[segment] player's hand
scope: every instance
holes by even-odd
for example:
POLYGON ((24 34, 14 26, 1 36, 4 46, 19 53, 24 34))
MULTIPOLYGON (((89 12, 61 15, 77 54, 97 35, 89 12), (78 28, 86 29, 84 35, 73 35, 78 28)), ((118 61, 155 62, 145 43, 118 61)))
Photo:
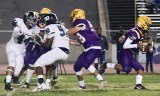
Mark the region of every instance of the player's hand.
POLYGON ((39 43, 41 40, 39 36, 35 35, 35 41, 37 41, 39 43))
POLYGON ((143 49, 143 42, 140 41, 137 45, 138 48, 143 49))

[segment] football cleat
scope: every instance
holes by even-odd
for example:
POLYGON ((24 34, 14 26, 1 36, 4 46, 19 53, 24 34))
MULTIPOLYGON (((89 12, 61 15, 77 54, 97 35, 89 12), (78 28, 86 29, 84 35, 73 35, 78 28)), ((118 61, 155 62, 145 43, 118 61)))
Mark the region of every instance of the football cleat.
POLYGON ((58 79, 58 76, 56 77, 53 76, 53 80, 51 82, 52 87, 53 86, 57 83, 58 79))
POLYGON ((11 83, 6 83, 5 86, 5 90, 13 90, 13 86, 12 88, 11 83))
POLYGON ((102 75, 105 71, 105 70, 107 67, 107 62, 103 63, 100 67, 98 72, 100 72, 98 73, 102 75))
POLYGON ((37 87, 31 91, 34 92, 42 91, 46 90, 46 86, 45 83, 40 84, 38 83, 37 82, 37 87))
POLYGON ((141 90, 142 89, 146 89, 143 85, 139 84, 138 84, 133 88, 136 89, 141 90))
POLYGON ((45 84, 46 86, 46 90, 51 90, 51 82, 47 82, 46 80, 45 84))
POLYGON ((104 80, 100 80, 99 84, 98 89, 102 89, 105 85, 106 81, 104 80))
POLYGON ((19 88, 29 88, 30 86, 30 84, 26 82, 19 88))
POLYGON ((86 86, 79 86, 79 90, 86 90, 86 86))
POLYGON ((19 77, 15 76, 13 76, 13 83, 16 84, 20 84, 19 79, 19 77))
POLYGON ((12 89, 13 91, 13 86, 12 88, 11 83, 6 83, 6 79, 4 79, 5 86, 5 90, 11 91, 12 89))

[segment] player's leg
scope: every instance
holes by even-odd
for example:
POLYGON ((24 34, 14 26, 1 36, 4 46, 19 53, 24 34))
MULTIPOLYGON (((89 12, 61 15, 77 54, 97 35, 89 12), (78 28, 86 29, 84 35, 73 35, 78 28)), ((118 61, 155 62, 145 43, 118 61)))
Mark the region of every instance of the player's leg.
POLYGON ((76 74, 79 84, 79 89, 82 90, 86 89, 86 87, 83 77, 82 66, 83 68, 82 62, 84 59, 83 58, 83 54, 85 53, 82 53, 78 58, 75 64, 74 65, 74 70, 76 74))
POLYGON ((97 71, 98 70, 99 70, 98 66, 99 62, 99 58, 97 57, 94 61, 94 65, 97 71))
POLYGON ((56 48, 52 49, 39 57, 37 61, 36 60, 34 67, 35 65, 35 69, 38 79, 38 87, 34 90, 32 91, 35 91, 46 90, 46 86, 44 82, 43 74, 43 70, 42 67, 49 65, 50 65, 56 61, 59 60, 66 60, 68 58, 68 54, 67 54, 59 48, 56 48))
POLYGON ((144 67, 134 58, 132 58, 131 62, 132 66, 131 64, 132 68, 133 68, 137 71, 136 80, 136 85, 134 89, 146 89, 142 84, 143 76, 142 76, 144 71, 144 67))
POLYGON ((52 66, 53 70, 53 74, 52 78, 53 80, 51 82, 52 86, 56 84, 58 80, 58 62, 54 63, 52 66))
POLYGON ((16 64, 16 60, 15 55, 13 52, 7 52, 7 57, 9 65, 8 66, 6 70, 6 76, 4 81, 5 83, 5 90, 13 90, 13 87, 11 85, 11 80, 14 72, 14 68, 16 64))
POLYGON ((110 63, 104 62, 100 67, 98 72, 101 74, 103 74, 104 73, 106 68, 109 68, 114 69, 118 71, 122 71, 122 67, 121 64, 114 63, 110 63))
POLYGON ((34 72, 34 65, 33 64, 29 64, 29 65, 26 72, 26 78, 25 83, 20 87, 23 88, 29 88, 30 86, 30 81, 34 72))
POLYGON ((52 65, 48 66, 46 66, 46 82, 45 80, 46 88, 47 90, 51 90, 51 77, 52 69, 52 65))
POLYGON ((13 83, 18 84, 20 84, 19 79, 19 75, 23 67, 24 63, 24 56, 25 55, 21 54, 17 56, 16 61, 16 65, 14 70, 14 74, 13 83))
POLYGON ((37 47, 34 42, 30 42, 27 46, 26 49, 26 53, 24 59, 24 65, 25 65, 24 69, 26 69, 26 76, 25 80, 26 78, 25 83, 20 87, 23 88, 29 88, 30 85, 30 81, 34 72, 34 65, 33 65, 38 58, 39 57, 37 53, 37 47))
POLYGON ((95 67, 91 65, 99 53, 101 51, 98 49, 92 49, 84 53, 84 59, 82 63, 85 69, 86 69, 94 75, 99 81, 99 88, 103 88, 104 84, 105 84, 105 80, 103 78, 98 72, 95 68, 95 67))

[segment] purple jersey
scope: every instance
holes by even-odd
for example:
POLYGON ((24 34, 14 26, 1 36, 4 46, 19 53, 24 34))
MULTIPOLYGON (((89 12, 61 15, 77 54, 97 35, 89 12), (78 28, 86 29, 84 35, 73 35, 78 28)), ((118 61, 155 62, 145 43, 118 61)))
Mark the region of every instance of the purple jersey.
POLYGON ((77 20, 73 22, 73 26, 75 27, 76 26, 82 27, 84 28, 77 33, 76 34, 77 38, 80 42, 81 43, 82 43, 84 48, 86 49, 93 46, 100 46, 100 41, 96 33, 91 24, 88 20, 81 19, 77 19, 77 20))
MULTIPOLYGON (((133 40, 132 44, 137 44, 140 40, 143 39, 143 36, 142 33, 140 29, 138 29, 137 27, 135 27, 131 29, 125 35, 126 40, 129 38, 130 38, 131 40, 133 40)), ((136 51, 139 50, 139 48, 132 48, 132 49, 129 49, 129 50, 136 51)), ((128 50, 128 49, 127 50, 128 50)))
MULTIPOLYGON (((133 52, 138 49, 139 50, 138 48, 132 48, 128 49, 123 49, 121 52, 121 54, 122 58, 121 56, 122 62, 121 60, 123 71, 128 72, 129 72, 130 68, 134 68, 136 71, 140 70, 144 70, 143 66, 137 61, 138 60, 133 57, 133 52)), ((143 34, 142 34, 141 30, 136 27, 134 28, 133 28, 126 33, 125 35, 126 41, 129 37, 132 41, 133 40, 132 44, 136 44, 143 38, 143 34)))

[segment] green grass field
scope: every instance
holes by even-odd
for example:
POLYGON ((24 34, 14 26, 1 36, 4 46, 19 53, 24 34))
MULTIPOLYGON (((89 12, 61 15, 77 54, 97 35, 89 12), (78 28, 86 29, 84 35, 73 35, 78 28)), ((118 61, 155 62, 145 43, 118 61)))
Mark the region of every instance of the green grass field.
MULTIPOLYGON (((84 75, 84 78, 87 86, 87 90, 81 91, 83 90, 78 90, 78 83, 75 75, 59 75, 58 83, 54 86, 53 86, 51 91, 34 92, 30 91, 35 87, 36 87, 36 77, 33 77, 30 89, 20 89, 18 85, 13 85, 16 89, 13 91, 5 91, 4 88, 4 84, 3 82, 4 76, 1 76, 0 79, 0 96, 160 96, 160 75, 144 75, 143 80, 143 85, 148 89, 142 90, 135 90, 133 89, 135 85, 135 75, 103 75, 103 76, 107 81, 106 85, 103 90, 97 90, 98 82, 92 75, 84 75)), ((23 80, 23 77, 20 79, 23 80)))

